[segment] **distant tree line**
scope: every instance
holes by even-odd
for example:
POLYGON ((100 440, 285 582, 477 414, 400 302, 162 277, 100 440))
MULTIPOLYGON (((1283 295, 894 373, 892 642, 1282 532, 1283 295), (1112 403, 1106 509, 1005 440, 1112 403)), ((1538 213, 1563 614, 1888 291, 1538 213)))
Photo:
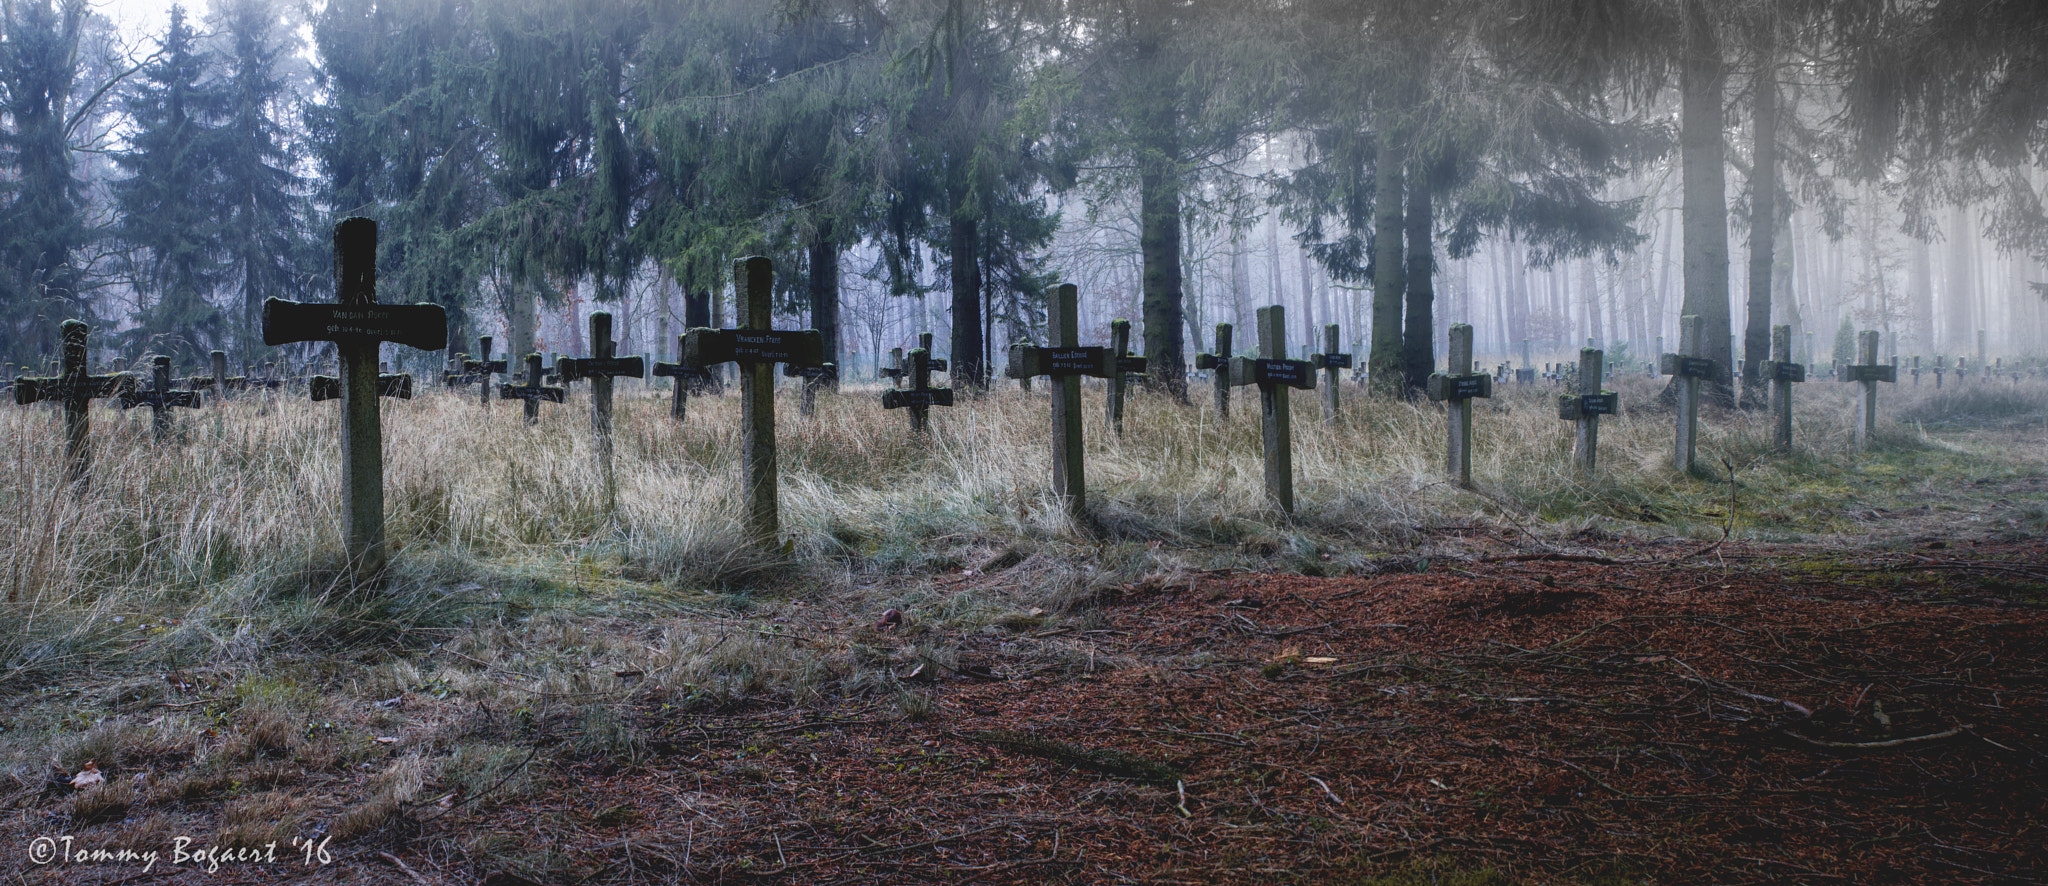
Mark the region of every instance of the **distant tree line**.
POLYGON ((1858 195, 1891 203, 1898 228, 1922 245, 1961 231, 1961 206, 2002 249, 2048 258, 2042 167, 2048 148, 2048 6, 2033 0, 1370 0, 326 0, 309 8, 279 0, 216 0, 203 12, 173 8, 166 28, 128 47, 84 0, 9 0, 0 28, 0 349, 15 361, 51 353, 57 321, 75 315, 106 323, 129 351, 261 353, 255 319, 265 297, 318 298, 326 282, 324 230, 347 214, 379 220, 382 298, 443 304, 459 330, 504 318, 515 352, 533 346, 538 310, 584 288, 597 301, 616 301, 648 273, 672 282, 689 324, 714 323, 731 258, 756 252, 776 258, 784 308, 807 317, 839 354, 843 259, 856 251, 875 260, 865 273, 896 294, 943 292, 950 309, 952 371, 960 384, 987 384, 996 340, 1031 340, 1043 325, 1048 250, 1069 206, 1129 205, 1134 223, 1142 343, 1162 388, 1185 395, 1188 237, 1203 230, 1277 216, 1328 279, 1369 293, 1371 375, 1384 394, 1412 393, 1432 369, 1442 266, 1502 241, 1536 266, 1569 259, 1625 260, 1657 220, 1640 183, 1669 174, 1682 195, 1682 313, 1702 315, 1723 401, 1738 399, 1731 370, 1763 358, 1772 317, 1798 313, 1784 295, 1792 219, 1815 218, 1839 238, 1858 195), (1731 279, 1732 236, 1746 237, 1746 273, 1731 279))

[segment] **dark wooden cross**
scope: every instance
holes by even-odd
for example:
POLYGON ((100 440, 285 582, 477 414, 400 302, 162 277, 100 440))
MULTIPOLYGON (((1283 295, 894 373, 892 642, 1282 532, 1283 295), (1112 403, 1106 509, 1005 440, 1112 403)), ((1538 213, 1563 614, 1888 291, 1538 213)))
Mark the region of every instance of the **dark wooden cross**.
POLYGON ((1335 424, 1339 416, 1339 371, 1353 367, 1353 354, 1339 352, 1340 342, 1340 332, 1338 324, 1327 324, 1324 328, 1324 353, 1313 354, 1310 359, 1312 365, 1324 371, 1323 421, 1327 425, 1335 424))
MULTIPOLYGON (((1446 470, 1453 484, 1461 488, 1471 488, 1470 468, 1472 421, 1472 398, 1491 398, 1493 377, 1485 373, 1473 373, 1473 328, 1468 324, 1454 324, 1449 328, 1447 373, 1433 374, 1427 379, 1426 392, 1431 400, 1446 403, 1447 425, 1446 470)), ((1596 390, 1600 363, 1594 364, 1596 390)))
POLYGON ((1059 284, 1048 293, 1049 322, 1048 331, 1053 344, 1044 348, 1020 344, 1011 346, 1006 375, 1015 380, 1049 375, 1052 384, 1051 413, 1054 494, 1061 496, 1070 515, 1079 519, 1085 512, 1084 445, 1079 378, 1083 376, 1107 378, 1118 371, 1114 354, 1108 347, 1078 347, 1078 293, 1074 284, 1059 284))
POLYGON ((1124 318, 1111 321, 1111 351, 1116 363, 1116 369, 1108 379, 1107 418, 1114 434, 1122 437, 1124 408, 1128 387, 1129 375, 1135 373, 1141 375, 1145 373, 1147 368, 1146 358, 1129 354, 1130 322, 1124 318))
POLYGON ((584 358, 560 358, 557 363, 557 369, 564 381, 590 380, 592 393, 592 430, 596 456, 608 515, 616 512, 616 487, 613 465, 612 411, 615 379, 624 377, 646 379, 646 361, 640 356, 618 357, 612 335, 612 315, 601 311, 592 313, 588 321, 591 356, 584 358))
POLYGON ((224 397, 229 390, 245 390, 249 385, 249 379, 245 376, 227 377, 226 354, 221 350, 212 350, 209 355, 212 375, 192 377, 184 380, 186 387, 194 391, 211 390, 218 396, 224 397))
POLYGON ((1582 476, 1590 477, 1596 472, 1599 417, 1618 413, 1618 397, 1614 392, 1602 390, 1602 380, 1604 353, 1598 349, 1582 348, 1576 382, 1576 393, 1559 395, 1559 419, 1576 422, 1573 464, 1582 476))
POLYGON ((1774 325, 1771 332, 1771 359, 1760 364, 1759 371, 1765 381, 1771 384, 1769 399, 1773 420, 1773 446, 1781 452, 1791 452, 1793 439, 1792 408, 1792 384, 1806 382, 1806 368, 1804 364, 1792 361, 1790 352, 1791 330, 1790 325, 1774 325))
POLYGON ((524 418, 527 425, 537 424, 540 402, 563 403, 565 398, 565 389, 545 384, 546 375, 541 354, 536 352, 528 354, 525 360, 526 370, 526 385, 503 383, 498 392, 503 400, 524 400, 524 418))
POLYGON ((1290 388, 1311 389, 1315 387, 1314 369, 1309 361, 1286 359, 1284 307, 1273 305, 1257 309, 1255 316, 1259 343, 1259 358, 1233 357, 1228 366, 1231 385, 1256 385, 1260 391, 1262 439, 1265 459, 1265 485, 1268 498, 1285 515, 1292 516, 1294 509, 1291 440, 1290 388))
POLYGON ((1855 401, 1854 444, 1859 449, 1868 449, 1875 443, 1877 383, 1896 383, 1896 365, 1877 363, 1880 332, 1873 330, 1867 330, 1858 334, 1857 363, 1844 368, 1843 380, 1860 384, 1861 388, 1855 401))
POLYGON ((62 348, 61 374, 38 378, 16 377, 13 384, 15 402, 21 406, 49 400, 61 403, 65 419, 67 470, 68 481, 79 485, 89 477, 90 462, 88 409, 91 400, 115 397, 135 392, 138 383, 133 375, 124 373, 94 376, 87 373, 87 343, 89 328, 83 321, 67 320, 61 326, 62 348))
POLYGON ((779 545, 778 481, 774 413, 775 363, 820 367, 826 362, 822 335, 816 330, 776 330, 772 328, 773 263, 766 257, 754 256, 738 260, 734 266, 736 292, 740 294, 739 328, 720 330, 702 328, 690 330, 685 337, 682 362, 690 367, 705 368, 727 362, 739 363, 741 384, 743 484, 747 503, 747 531, 756 545, 772 548, 779 545))
POLYGON ((202 393, 194 390, 182 391, 174 390, 169 356, 158 355, 152 358, 153 376, 152 388, 146 392, 124 392, 117 401, 123 410, 145 405, 152 407, 154 438, 159 441, 167 440, 171 431, 171 409, 176 408, 199 408, 202 404, 202 393))
POLYGON ((882 403, 885 409, 908 408, 912 431, 920 433, 928 432, 928 409, 933 406, 954 406, 954 391, 949 388, 932 388, 930 382, 931 373, 938 370, 934 363, 944 364, 943 360, 933 360, 929 355, 932 342, 932 333, 920 333, 920 347, 909 351, 907 373, 912 385, 907 389, 884 389, 882 403))
POLYGON ((1674 377, 1677 394, 1673 464, 1678 471, 1689 473, 1694 469, 1698 431, 1698 408, 1701 382, 1714 376, 1717 367, 1713 360, 1699 356, 1702 346, 1702 319, 1697 315, 1681 316, 1680 354, 1661 354, 1661 373, 1674 377))
MULTIPOLYGON (((800 415, 807 417, 813 416, 815 409, 816 392, 822 387, 836 388, 838 383, 838 368, 836 364, 827 362, 818 366, 799 366, 792 364, 784 364, 783 371, 784 376, 801 379, 800 415)), ((934 362, 942 365, 945 361, 939 360, 934 362)))
POLYGON ((679 422, 685 419, 687 401, 692 392, 700 392, 711 384, 712 376, 707 370, 688 366, 681 362, 680 356, 687 336, 677 335, 677 347, 678 361, 673 363, 658 362, 653 365, 653 376, 675 378, 670 417, 679 422))
POLYGON ((1215 352, 1196 354, 1195 365, 1198 370, 1212 371, 1213 375, 1215 403, 1219 424, 1229 418, 1231 387, 1229 369, 1232 353, 1233 325, 1228 323, 1218 323, 1215 329, 1215 352))
POLYGON ((509 374, 509 365, 506 359, 492 359, 494 341, 492 336, 479 336, 480 360, 465 360, 461 368, 464 372, 477 377, 480 381, 480 404, 488 408, 492 398, 493 385, 492 376, 497 375, 509 374))
MULTIPOLYGON (((376 300, 376 222, 359 217, 341 220, 333 230, 336 304, 304 304, 272 298, 263 304, 263 337, 267 346, 314 341, 333 341, 341 363, 340 377, 335 384, 343 398, 344 524, 346 552, 357 581, 368 581, 382 572, 388 559, 384 533, 382 440, 379 398, 387 384, 378 375, 378 355, 381 342, 392 341, 422 350, 442 350, 448 342, 445 309, 435 305, 379 305, 376 300)), ((400 386, 409 394, 410 377, 404 375, 400 386)))

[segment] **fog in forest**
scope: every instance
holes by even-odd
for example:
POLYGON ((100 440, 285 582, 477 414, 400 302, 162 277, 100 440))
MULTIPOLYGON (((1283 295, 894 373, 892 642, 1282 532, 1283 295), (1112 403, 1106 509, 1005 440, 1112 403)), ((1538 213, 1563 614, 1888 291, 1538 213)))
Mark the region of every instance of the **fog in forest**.
POLYGON ((2048 10, 2033 2, 1810 4, 1763 0, 1232 0, 697 0, 201 0, 193 5, 13 0, 0 29, 0 359, 39 368, 56 354, 57 324, 74 316, 94 324, 95 353, 127 369, 160 352, 191 368, 214 348, 245 364, 324 360, 310 346, 264 347, 257 326, 264 299, 332 300, 328 234, 337 219, 366 215, 380 224, 379 299, 445 305, 459 352, 487 334, 505 351, 586 354, 583 317, 600 308, 617 314, 620 352, 670 357, 684 328, 733 324, 732 261, 756 253, 775 259, 780 325, 817 328, 849 378, 873 374, 884 354, 930 331, 963 384, 999 379, 1009 345, 1044 340, 1046 287, 1068 281, 1080 288, 1084 342, 1105 341, 1109 320, 1126 317, 1161 389, 1178 392, 1220 322, 1248 330, 1257 306, 1285 304, 1296 355, 1319 350, 1329 323, 1383 392, 1413 391, 1440 360, 1448 325, 1472 324, 1482 366, 1543 367, 1593 343, 1624 371, 1642 371, 1675 346, 1681 314, 1705 319, 1704 353, 1721 360, 1720 397, 1742 396, 1728 367, 1754 366, 1775 323, 1793 326, 1795 359, 1825 367, 1858 329, 1881 331, 1884 359, 2033 359, 2048 337, 2045 295, 2048 10))

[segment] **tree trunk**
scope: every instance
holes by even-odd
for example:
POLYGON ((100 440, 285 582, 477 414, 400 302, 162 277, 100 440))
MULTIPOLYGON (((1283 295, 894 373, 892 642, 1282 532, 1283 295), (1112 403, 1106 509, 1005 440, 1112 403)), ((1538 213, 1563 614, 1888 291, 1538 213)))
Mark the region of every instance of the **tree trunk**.
MULTIPOLYGON (((821 336, 827 362, 839 363, 842 359, 840 313, 840 282, 839 267, 840 245, 834 234, 832 223, 828 220, 819 225, 808 246, 807 260, 809 265, 808 296, 811 325, 821 336)), ((836 388, 836 380, 826 383, 836 388)))
POLYGON ((1701 317, 1700 355, 1715 361, 1715 373, 1703 392, 1721 406, 1733 406, 1732 369, 1733 356, 1729 290, 1729 252, 1725 190, 1723 111, 1726 74, 1720 44, 1706 7, 1710 0, 1686 0, 1684 51, 1680 72, 1681 110, 1680 138, 1683 190, 1682 224, 1684 239, 1682 314, 1701 317))
POLYGON ((1767 37, 1753 84, 1753 157, 1751 179, 1747 316, 1743 340, 1743 404, 1760 408, 1767 405, 1766 387, 1758 365, 1769 358, 1773 269, 1778 222, 1777 130, 1778 98, 1774 52, 1767 37))
POLYGON ((987 381, 983 360, 983 326, 981 320, 981 279, 977 248, 979 243, 978 220, 961 209, 957 200, 949 224, 950 284, 952 317, 950 374, 956 386, 977 390, 986 389, 987 381))
MULTIPOLYGON (((1423 169, 1416 169, 1408 179, 1406 217, 1405 316, 1402 337, 1403 360, 1407 395, 1412 397, 1426 386, 1428 377, 1434 370, 1434 301, 1433 208, 1430 176, 1423 169)), ((1449 367, 1452 374, 1470 372, 1469 367, 1449 367)))
POLYGON ((1181 181, 1175 158, 1178 152, 1177 121, 1169 106, 1155 121, 1155 142, 1140 160, 1141 255, 1142 259, 1144 344, 1152 374, 1159 384, 1181 402, 1187 402, 1185 357, 1183 347, 1184 325, 1183 280, 1181 261, 1181 181))
POLYGON ((1400 396, 1405 388, 1402 329, 1403 309, 1406 292, 1403 246, 1403 169, 1405 165, 1405 154, 1393 134, 1382 129, 1377 147, 1374 214, 1374 286, 1371 341, 1368 370, 1372 390, 1386 397, 1400 396))

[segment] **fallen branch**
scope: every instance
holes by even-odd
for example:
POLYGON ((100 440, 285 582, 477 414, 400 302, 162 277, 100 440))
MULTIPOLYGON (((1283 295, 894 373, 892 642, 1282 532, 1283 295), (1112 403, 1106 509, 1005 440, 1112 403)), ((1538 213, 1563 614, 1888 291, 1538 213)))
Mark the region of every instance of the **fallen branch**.
POLYGON ((1837 742, 1812 738, 1788 729, 1780 730, 1786 735, 1813 746, 1837 750, 1875 750, 1893 748, 1919 743, 1940 740, 1955 737, 1970 728, 1967 724, 1939 732, 1888 740, 1868 742, 1837 742))

